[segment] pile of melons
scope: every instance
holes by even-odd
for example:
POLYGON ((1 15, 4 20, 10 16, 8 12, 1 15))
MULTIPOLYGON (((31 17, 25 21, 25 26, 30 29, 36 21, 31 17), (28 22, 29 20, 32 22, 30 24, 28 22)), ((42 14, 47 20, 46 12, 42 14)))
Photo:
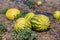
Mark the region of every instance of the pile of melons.
MULTIPOLYGON (((50 26, 51 21, 48 16, 41 14, 37 14, 36 16, 36 14, 32 12, 28 12, 25 16, 26 17, 21 17, 16 20, 14 24, 14 28, 16 32, 22 31, 24 28, 25 27, 29 28, 27 29, 32 29, 32 28, 37 31, 42 31, 47 30, 50 26)), ((11 20, 15 20, 14 19, 16 16, 21 14, 21 10, 19 10, 15 8, 10 8, 12 9, 8 9, 6 13, 6 17, 11 20)), ((59 19, 60 17, 60 11, 55 11, 57 12, 54 12, 53 16, 55 17, 53 18, 59 19)))

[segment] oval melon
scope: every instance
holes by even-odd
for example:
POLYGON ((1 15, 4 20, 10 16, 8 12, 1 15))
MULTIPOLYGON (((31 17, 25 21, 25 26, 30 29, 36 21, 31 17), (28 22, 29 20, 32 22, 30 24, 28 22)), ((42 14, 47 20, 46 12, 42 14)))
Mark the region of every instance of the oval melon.
POLYGON ((11 20, 15 20, 14 19, 18 14, 20 14, 20 10, 19 10, 15 8, 12 8, 8 9, 6 13, 6 17, 11 20))
POLYGON ((18 18, 14 24, 14 29, 18 32, 24 29, 24 27, 31 28, 31 25, 29 21, 28 21, 24 18, 19 18, 19 20, 18 18))
POLYGON ((47 16, 40 14, 41 15, 37 15, 32 18, 31 22, 33 29, 39 31, 43 31, 48 29, 50 25, 50 20, 47 16))

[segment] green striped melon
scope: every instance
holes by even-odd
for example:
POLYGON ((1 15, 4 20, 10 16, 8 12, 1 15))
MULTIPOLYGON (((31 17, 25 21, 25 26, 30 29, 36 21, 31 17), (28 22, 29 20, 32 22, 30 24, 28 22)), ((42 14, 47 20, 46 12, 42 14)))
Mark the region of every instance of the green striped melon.
POLYGON ((17 19, 14 25, 14 29, 18 32, 24 29, 24 27, 31 28, 31 25, 29 21, 28 21, 24 18, 21 18, 17 19))
POLYGON ((50 19, 46 16, 41 14, 39 15, 34 16, 31 20, 32 26, 34 30, 41 31, 47 30, 48 27, 49 29, 50 23, 50 19))
POLYGON ((29 22, 31 19, 32 18, 36 15, 32 12, 29 12, 25 17, 29 22))

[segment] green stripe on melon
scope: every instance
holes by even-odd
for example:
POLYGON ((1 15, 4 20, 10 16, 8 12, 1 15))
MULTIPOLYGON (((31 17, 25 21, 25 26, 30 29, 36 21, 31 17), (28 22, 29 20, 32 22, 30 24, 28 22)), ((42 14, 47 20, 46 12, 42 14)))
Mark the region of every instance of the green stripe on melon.
POLYGON ((29 21, 28 21, 24 18, 21 18, 17 19, 14 25, 14 29, 18 32, 24 29, 24 27, 31 28, 31 25, 29 21))
POLYGON ((32 18, 36 15, 32 12, 28 12, 30 13, 26 14, 25 18, 30 21, 31 19, 32 18))
POLYGON ((39 31, 43 31, 48 29, 50 25, 50 20, 47 16, 40 14, 42 15, 38 15, 34 16, 31 20, 31 23, 33 27, 33 29, 39 31))

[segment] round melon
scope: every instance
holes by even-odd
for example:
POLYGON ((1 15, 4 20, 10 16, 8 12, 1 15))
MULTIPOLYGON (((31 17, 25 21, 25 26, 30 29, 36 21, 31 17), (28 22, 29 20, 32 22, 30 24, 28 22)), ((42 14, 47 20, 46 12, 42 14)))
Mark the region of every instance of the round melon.
POLYGON ((15 8, 12 8, 8 9, 6 13, 6 17, 11 20, 15 20, 14 19, 18 14, 20 14, 20 10, 19 10, 15 8))
POLYGON ((30 21, 31 19, 32 18, 36 15, 32 12, 28 12, 30 13, 26 14, 25 18, 30 21))
POLYGON ((28 21, 24 18, 21 18, 17 19, 14 25, 14 29, 18 32, 24 29, 24 27, 31 28, 31 25, 29 21, 28 21))
POLYGON ((33 17, 31 21, 33 29, 39 31, 43 31, 48 29, 50 25, 50 20, 47 16, 40 14, 41 15, 37 15, 33 17))
POLYGON ((53 15, 55 17, 53 18, 60 19, 60 11, 55 11, 53 15))
POLYGON ((44 2, 38 1, 36 4, 39 6, 41 6, 43 3, 44 2))

